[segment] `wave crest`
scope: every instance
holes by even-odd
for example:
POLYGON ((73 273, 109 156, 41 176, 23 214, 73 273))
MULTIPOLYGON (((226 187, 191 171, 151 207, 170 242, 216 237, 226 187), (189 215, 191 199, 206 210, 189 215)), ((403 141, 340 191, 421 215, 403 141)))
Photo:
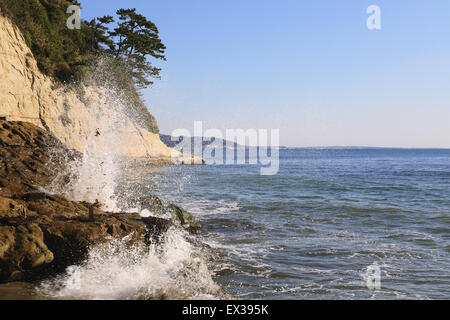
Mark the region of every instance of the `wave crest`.
POLYGON ((38 291, 47 296, 64 299, 124 300, 147 299, 218 299, 226 297, 221 289, 213 280, 210 272, 194 247, 185 238, 183 232, 172 227, 159 243, 148 246, 141 244, 132 244, 129 239, 116 239, 96 246, 91 249, 87 258, 80 266, 69 267, 64 274, 40 284, 38 291))

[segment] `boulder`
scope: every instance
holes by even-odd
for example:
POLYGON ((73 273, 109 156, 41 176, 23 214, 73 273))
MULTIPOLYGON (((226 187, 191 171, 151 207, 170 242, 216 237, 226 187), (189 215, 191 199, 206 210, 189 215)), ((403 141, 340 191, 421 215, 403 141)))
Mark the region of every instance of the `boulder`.
POLYGON ((167 209, 171 214, 173 223, 177 225, 180 225, 185 229, 192 233, 196 233, 200 231, 201 227, 201 225, 197 223, 192 215, 188 212, 182 208, 176 205, 172 204, 170 204, 167 208, 167 209))
POLYGON ((28 272, 32 270, 38 269, 44 265, 50 264, 54 258, 53 254, 48 248, 44 241, 44 234, 37 224, 31 223, 31 224, 12 226, 0 226, 0 280, 16 281, 26 278, 28 272))
POLYGON ((0 217, 0 283, 12 281, 33 281, 62 272, 69 266, 81 263, 86 257, 91 246, 116 238, 130 237, 130 243, 144 242, 148 244, 159 240, 161 236, 169 229, 172 223, 167 220, 153 217, 142 218, 137 214, 124 213, 120 214, 101 213, 92 222, 88 217, 68 218, 50 215, 42 217, 38 216, 32 219, 10 218, 0 217))

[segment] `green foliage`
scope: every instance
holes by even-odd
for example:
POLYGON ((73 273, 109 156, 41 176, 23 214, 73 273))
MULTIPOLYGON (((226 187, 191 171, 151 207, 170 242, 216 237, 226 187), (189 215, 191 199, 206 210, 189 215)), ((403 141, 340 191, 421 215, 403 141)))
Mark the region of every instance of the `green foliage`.
POLYGON ((0 0, 0 5, 1 11, 13 21, 21 30, 24 35, 27 44, 31 49, 38 63, 39 68, 46 74, 57 78, 62 81, 66 81, 71 80, 76 72, 78 67, 86 63, 86 60, 92 48, 94 33, 84 22, 80 30, 69 30, 66 25, 68 15, 65 13, 68 7, 77 1, 56 0, 0 0))
MULTIPOLYGON (((108 65, 108 77, 115 81, 115 85, 131 103, 132 108, 129 114, 138 114, 135 118, 138 124, 158 134, 156 122, 145 106, 139 94, 139 90, 153 83, 149 78, 160 78, 160 69, 153 67, 148 58, 152 58, 165 60, 164 53, 165 47, 159 38, 157 27, 134 9, 121 9, 117 11, 119 21, 115 30, 111 30, 106 26, 114 22, 114 18, 110 16, 101 17, 89 21, 82 21, 80 30, 71 30, 67 28, 67 20, 69 16, 66 12, 68 7, 73 4, 80 5, 77 0, 0 0, 0 6, 1 12, 12 20, 21 30, 42 72, 62 82, 84 81, 86 77, 95 78, 92 68, 99 56, 106 60, 108 65)), ((98 83, 102 83, 106 79, 97 79, 98 83)))
POLYGON ((159 32, 155 24, 136 12, 136 9, 121 9, 116 12, 120 21, 118 27, 108 34, 118 41, 110 47, 110 51, 116 59, 121 59, 126 61, 126 65, 130 67, 130 73, 134 82, 138 88, 143 88, 153 83, 149 78, 159 78, 160 73, 160 69, 152 66, 146 57, 150 56, 156 59, 160 59, 165 60, 164 52, 166 48, 159 38, 159 32))
POLYGON ((89 22, 86 22, 87 26, 91 29, 92 33, 92 37, 90 39, 91 43, 89 43, 89 46, 93 52, 99 53, 104 51, 103 45, 107 47, 111 50, 114 48, 114 42, 107 33, 108 29, 105 25, 114 22, 113 16, 105 16, 98 18, 93 19, 89 22))

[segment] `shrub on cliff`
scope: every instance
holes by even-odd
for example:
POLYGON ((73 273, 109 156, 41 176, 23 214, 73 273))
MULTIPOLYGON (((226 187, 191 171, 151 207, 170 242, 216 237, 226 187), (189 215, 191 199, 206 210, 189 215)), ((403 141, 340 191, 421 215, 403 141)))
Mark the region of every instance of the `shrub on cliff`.
POLYGON ((92 45, 93 32, 87 25, 83 24, 80 30, 69 30, 66 25, 67 18, 66 9, 74 2, 63 0, 0 0, 0 5, 1 11, 13 21, 21 30, 24 35, 27 44, 31 49, 37 61, 39 68, 46 74, 57 78, 62 81, 71 80, 78 66, 85 64, 92 45))
POLYGON ((75 0, 0 0, 0 11, 12 20, 21 30, 42 72, 62 82, 85 80, 85 76, 92 73, 90 69, 99 56, 108 58, 114 67, 112 77, 117 82, 116 87, 123 91, 123 95, 130 99, 131 109, 129 113, 139 125, 157 134, 159 130, 154 118, 148 111, 139 94, 139 90, 153 83, 149 78, 159 78, 160 69, 153 67, 147 58, 165 59, 163 55, 165 48, 158 36, 158 30, 154 24, 143 16, 136 13, 135 9, 122 9, 117 11, 120 20, 116 29, 110 30, 106 25, 113 22, 113 17, 109 16, 99 18, 89 21, 82 21, 80 29, 71 30, 67 28, 67 20, 69 16, 66 12, 69 5, 80 4, 75 0))

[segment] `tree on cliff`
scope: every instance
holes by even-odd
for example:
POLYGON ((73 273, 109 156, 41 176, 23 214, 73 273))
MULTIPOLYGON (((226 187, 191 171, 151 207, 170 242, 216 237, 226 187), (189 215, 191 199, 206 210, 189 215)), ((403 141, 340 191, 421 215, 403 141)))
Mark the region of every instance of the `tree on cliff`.
POLYGON ((166 61, 164 54, 166 48, 159 37, 159 31, 155 24, 142 15, 137 13, 135 9, 121 9, 116 12, 120 21, 117 26, 113 31, 109 32, 109 36, 116 40, 115 44, 107 51, 113 55, 115 59, 124 61, 128 67, 131 75, 135 84, 139 88, 144 88, 152 84, 151 78, 160 78, 160 73, 161 69, 153 66, 148 60, 149 57, 166 61))
POLYGON ((109 29, 105 26, 115 21, 112 16, 105 16, 103 17, 95 18, 85 24, 91 29, 91 34, 89 46, 94 53, 97 53, 105 49, 102 45, 104 45, 112 51, 115 45, 113 40, 109 37, 108 33, 109 29))
POLYGON ((94 19, 87 23, 93 34, 91 46, 94 53, 102 52, 109 54, 115 61, 116 66, 120 66, 122 77, 129 76, 138 89, 142 89, 154 83, 150 79, 155 78, 159 79, 161 69, 153 66, 148 59, 150 57, 166 61, 166 59, 164 55, 166 48, 159 37, 159 31, 155 24, 142 15, 137 13, 135 9, 121 9, 116 12, 119 20, 117 27, 110 31, 106 25, 116 22, 112 16, 107 16, 94 19))
POLYGON ((138 90, 152 84, 152 78, 160 78, 160 69, 155 67, 150 63, 150 59, 156 59, 165 60, 164 53, 166 48, 159 38, 159 33, 157 27, 134 9, 122 9, 117 11, 118 23, 112 27, 108 27, 115 22, 113 16, 107 16, 94 19, 90 21, 81 20, 81 28, 72 30, 67 28, 67 8, 72 5, 80 5, 80 0, 0 0, 0 14, 7 17, 21 29, 27 44, 31 50, 40 70, 45 74, 52 77, 62 83, 98 81, 99 85, 107 80, 115 85, 117 92, 126 98, 130 105, 129 112, 136 120, 139 125, 154 133, 158 133, 158 129, 155 119, 148 111, 138 90), (104 63, 109 79, 105 79, 104 74, 96 72, 100 63, 104 63))
POLYGON ((79 0, 0 0, 0 13, 7 16, 22 30, 26 41, 38 63, 39 68, 46 74, 55 77, 63 82, 82 79, 83 72, 92 60, 92 54, 108 54, 115 60, 117 65, 126 66, 121 69, 132 79, 133 83, 138 89, 143 88, 153 83, 151 79, 160 77, 160 69, 155 67, 149 62, 148 58, 165 60, 164 53, 166 48, 159 37, 159 32, 155 24, 142 15, 137 13, 135 9, 121 9, 117 11, 119 22, 115 29, 111 30, 107 26, 115 21, 111 15, 87 21, 82 21, 80 30, 69 30, 66 25, 68 16, 66 10, 72 4, 80 5, 79 0))

